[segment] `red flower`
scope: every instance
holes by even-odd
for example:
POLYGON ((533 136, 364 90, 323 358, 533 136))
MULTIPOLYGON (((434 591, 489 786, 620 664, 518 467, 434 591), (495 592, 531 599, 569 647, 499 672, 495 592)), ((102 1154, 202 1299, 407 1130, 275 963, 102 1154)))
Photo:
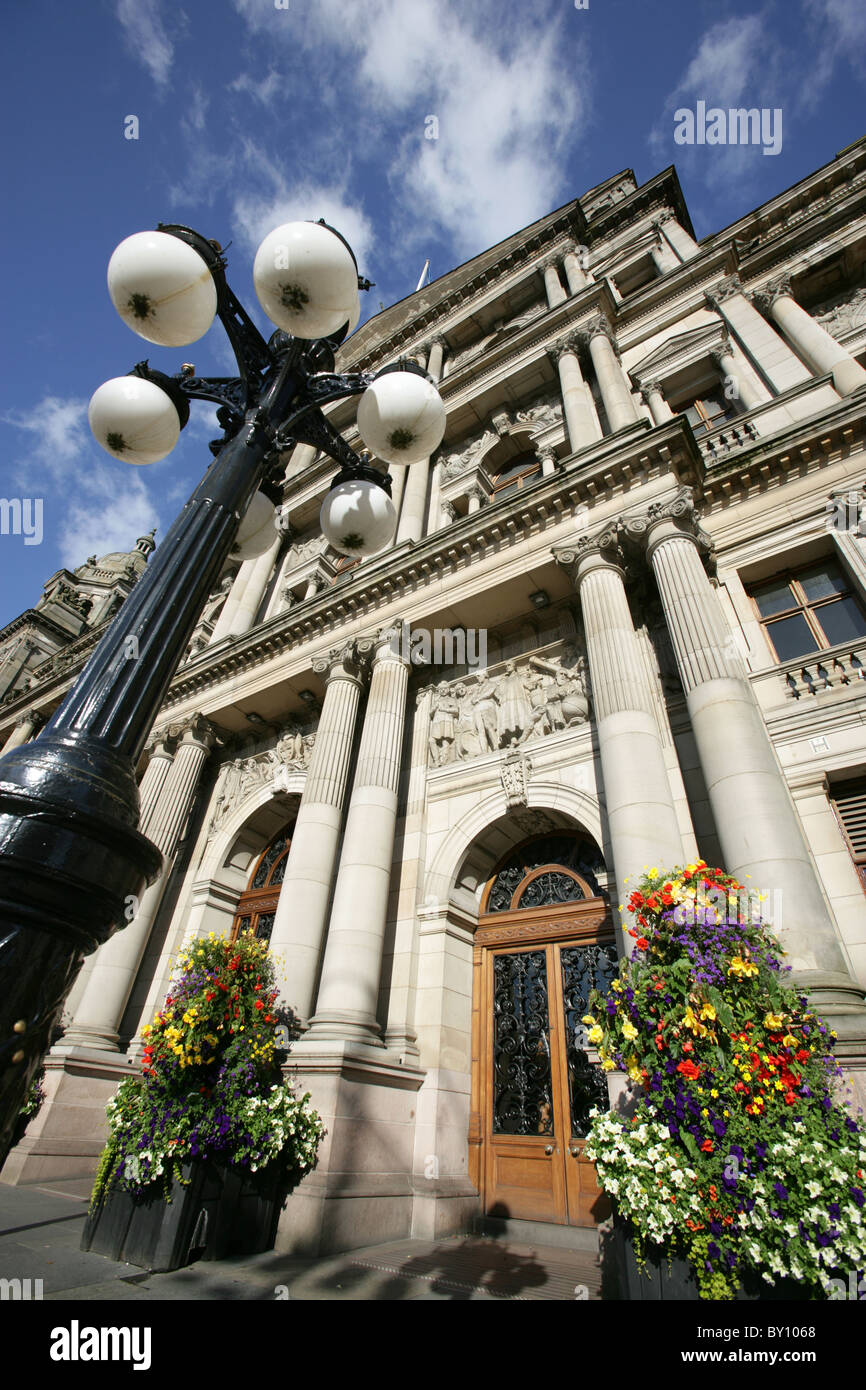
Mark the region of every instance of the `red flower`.
POLYGON ((714 1148, 713 1144, 711 1140, 708 1139, 703 1142, 701 1146, 701 1150, 708 1153, 712 1153, 714 1148))
POLYGON ((255 1008, 258 1010, 264 1010, 264 1003, 260 1000, 257 999, 255 1002, 255 1008))
POLYGON ((229 961, 228 965, 230 970, 237 970, 240 963, 240 956, 236 956, 231 960, 229 961))
POLYGON ((208 991, 205 996, 206 1002, 211 1002, 215 997, 215 993, 212 991, 208 991))
POLYGON ((649 945, 648 940, 644 937, 639 937, 636 942, 636 949, 641 950, 647 950, 649 945))
POLYGON ((700 1075, 700 1069, 695 1063, 690 1060, 686 1060, 679 1063, 676 1070, 688 1078, 694 1080, 700 1075))

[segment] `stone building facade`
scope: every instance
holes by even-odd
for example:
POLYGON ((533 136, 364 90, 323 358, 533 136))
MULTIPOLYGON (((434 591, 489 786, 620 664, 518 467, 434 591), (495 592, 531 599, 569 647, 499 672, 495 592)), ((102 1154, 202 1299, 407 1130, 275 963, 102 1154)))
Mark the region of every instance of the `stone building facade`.
MULTIPOLYGON (((165 869, 125 928, 84 966, 47 1068, 48 1102, 5 1167, 4 1180, 26 1182, 93 1170, 102 1139, 104 1101, 139 1058, 138 1034, 165 995, 176 949, 196 935, 248 926, 271 937, 286 999, 302 1026, 288 1063, 328 1124, 320 1164, 287 1203, 277 1242, 282 1250, 326 1250, 461 1229, 478 1213, 591 1227, 600 1210, 592 1169, 581 1156, 587 1110, 606 1094, 580 1021, 588 988, 606 979, 626 945, 618 910, 631 874, 704 857, 766 891, 792 967, 838 1032, 838 1053, 861 1088, 866 1064, 866 551, 859 498, 866 476, 866 141, 699 245, 673 168, 639 185, 628 169, 373 318, 343 345, 339 366, 371 369, 413 355, 439 383, 449 422, 438 454, 394 475, 399 527, 389 550, 358 563, 327 550, 316 519, 335 464, 303 444, 287 456, 282 509, 269 551, 224 573, 173 682, 141 768, 142 828, 164 853, 165 869)), ((56 588, 50 601, 0 633, 4 672, 16 666, 15 641, 41 630, 63 650, 8 681, 0 712, 0 739, 21 742, 56 707, 88 651, 56 588)), ((357 446, 352 404, 328 408, 333 422, 357 446)), ((75 572, 78 594, 109 562, 75 572)))

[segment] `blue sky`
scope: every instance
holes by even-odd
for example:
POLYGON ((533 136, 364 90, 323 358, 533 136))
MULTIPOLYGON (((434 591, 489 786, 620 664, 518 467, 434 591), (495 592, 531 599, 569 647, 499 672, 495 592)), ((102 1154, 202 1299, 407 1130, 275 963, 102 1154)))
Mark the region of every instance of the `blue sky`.
POLYGON ((5 331, 0 393, 2 496, 44 500, 42 544, 26 545, 24 536, 0 535, 0 625, 35 603, 48 576, 97 552, 126 548, 155 524, 163 534, 210 459, 205 442, 215 434, 210 408, 198 406, 173 455, 151 468, 134 469, 109 459, 92 441, 86 425, 86 404, 95 387, 144 358, 171 373, 187 358, 203 373, 229 372, 232 363, 219 324, 198 344, 175 352, 143 344, 120 323, 107 298, 104 267, 122 237, 163 221, 182 221, 230 246, 230 282, 265 329, 249 273, 257 244, 269 229, 287 219, 324 216, 348 237, 375 289, 365 298, 365 317, 411 292, 428 257, 433 278, 627 166, 642 180, 675 162, 699 238, 718 229, 827 161, 865 131, 866 4, 860 0, 591 0, 584 10, 567 0, 111 0, 23 0, 5 8, 3 78, 5 331), (752 147, 675 146, 674 111, 698 102, 783 110, 783 143, 777 156, 752 147), (139 139, 123 137, 129 115, 138 117, 139 139), (425 139, 431 114, 438 118, 439 139, 425 139))

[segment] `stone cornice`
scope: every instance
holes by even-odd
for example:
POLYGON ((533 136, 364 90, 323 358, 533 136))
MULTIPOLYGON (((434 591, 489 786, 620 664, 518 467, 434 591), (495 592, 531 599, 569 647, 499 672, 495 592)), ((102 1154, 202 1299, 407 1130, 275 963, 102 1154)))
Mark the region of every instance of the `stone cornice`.
POLYGON ((618 488, 626 495, 635 484, 672 472, 681 480, 694 477, 699 462, 689 430, 675 420, 650 432, 643 422, 615 437, 609 436, 564 462, 556 474, 537 480, 518 500, 510 497, 461 519, 419 542, 386 553, 378 562, 364 565, 343 584, 276 617, 218 652, 210 648, 186 665, 174 679, 168 697, 172 704, 182 703, 285 652, 305 646, 318 636, 360 619, 374 624, 376 609, 425 588, 432 581, 449 575, 561 522, 576 506, 585 506, 618 488))

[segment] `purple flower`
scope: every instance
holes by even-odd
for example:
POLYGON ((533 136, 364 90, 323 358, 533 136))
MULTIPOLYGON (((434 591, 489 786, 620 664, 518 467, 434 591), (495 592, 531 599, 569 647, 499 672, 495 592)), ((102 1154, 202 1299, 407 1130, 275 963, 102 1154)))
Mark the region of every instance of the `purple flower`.
POLYGON ((781 1182, 777 1181, 774 1184, 774 1189, 779 1199, 782 1201, 788 1200, 788 1191, 781 1182))

